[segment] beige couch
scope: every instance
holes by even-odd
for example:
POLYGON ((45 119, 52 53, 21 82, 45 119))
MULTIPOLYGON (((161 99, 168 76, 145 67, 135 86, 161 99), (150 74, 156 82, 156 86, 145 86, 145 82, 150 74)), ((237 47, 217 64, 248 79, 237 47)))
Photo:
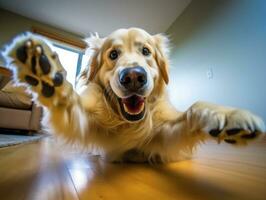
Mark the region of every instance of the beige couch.
POLYGON ((40 128, 40 122, 42 111, 41 107, 39 107, 31 100, 31 96, 25 92, 25 88, 21 87, 14 87, 11 82, 7 74, 0 73, 0 128, 13 129, 22 130, 26 130, 30 132, 37 132, 40 128))

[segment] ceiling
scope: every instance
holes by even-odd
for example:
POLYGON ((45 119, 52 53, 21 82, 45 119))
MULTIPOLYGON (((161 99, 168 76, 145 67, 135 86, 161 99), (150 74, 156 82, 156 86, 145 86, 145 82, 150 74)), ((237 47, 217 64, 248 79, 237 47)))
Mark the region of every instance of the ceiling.
POLYGON ((87 36, 92 32, 98 32, 101 36, 105 36, 111 32, 119 28, 135 27, 139 27, 144 29, 151 33, 157 33, 166 31, 169 27, 182 12, 190 2, 192 0, 0 0, 0 7, 27 17, 83 36, 87 36))

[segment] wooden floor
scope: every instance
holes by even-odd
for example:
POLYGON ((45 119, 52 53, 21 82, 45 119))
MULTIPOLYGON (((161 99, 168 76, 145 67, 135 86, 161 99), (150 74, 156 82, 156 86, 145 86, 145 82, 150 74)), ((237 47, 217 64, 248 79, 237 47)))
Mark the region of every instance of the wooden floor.
POLYGON ((211 143, 202 146, 193 159, 170 164, 153 166, 142 164, 116 164, 106 163, 97 157, 93 157, 83 153, 74 153, 67 150, 50 138, 47 138, 39 142, 0 149, 0 200, 20 200, 24 199, 39 200, 57 200, 66 199, 70 200, 101 199, 116 200, 123 199, 127 200, 158 199, 162 200, 167 199, 202 199, 206 200, 210 199, 214 200, 219 199, 248 199, 252 200, 259 199, 266 199, 266 144, 265 140, 245 148, 234 148, 229 145, 218 145, 211 143))

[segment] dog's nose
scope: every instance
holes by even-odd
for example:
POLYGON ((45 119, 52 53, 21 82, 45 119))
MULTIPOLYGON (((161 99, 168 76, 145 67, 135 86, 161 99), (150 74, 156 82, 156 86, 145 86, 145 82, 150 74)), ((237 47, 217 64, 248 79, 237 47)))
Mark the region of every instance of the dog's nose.
POLYGON ((124 69, 120 72, 119 77, 120 84, 126 88, 127 89, 135 91, 136 90, 140 89, 147 84, 147 74, 145 70, 142 67, 138 66, 136 67, 132 67, 124 69))

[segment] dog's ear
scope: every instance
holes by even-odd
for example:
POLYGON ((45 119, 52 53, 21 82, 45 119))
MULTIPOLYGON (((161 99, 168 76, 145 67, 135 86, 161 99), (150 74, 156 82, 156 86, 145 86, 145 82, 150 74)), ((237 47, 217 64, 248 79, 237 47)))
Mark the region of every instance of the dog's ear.
POLYGON ((153 36, 153 37, 156 48, 155 54, 155 58, 160 71, 165 82, 167 85, 169 82, 169 63, 168 59, 169 47, 169 40, 165 35, 161 34, 157 34, 153 36))
POLYGON ((86 51, 86 54, 90 57, 88 66, 86 72, 83 72, 84 75, 85 73, 88 81, 92 81, 97 73, 101 64, 101 49, 104 42, 105 38, 99 38, 98 34, 94 34, 96 35, 91 35, 89 38, 85 39, 86 44, 87 42, 88 47, 86 51))

